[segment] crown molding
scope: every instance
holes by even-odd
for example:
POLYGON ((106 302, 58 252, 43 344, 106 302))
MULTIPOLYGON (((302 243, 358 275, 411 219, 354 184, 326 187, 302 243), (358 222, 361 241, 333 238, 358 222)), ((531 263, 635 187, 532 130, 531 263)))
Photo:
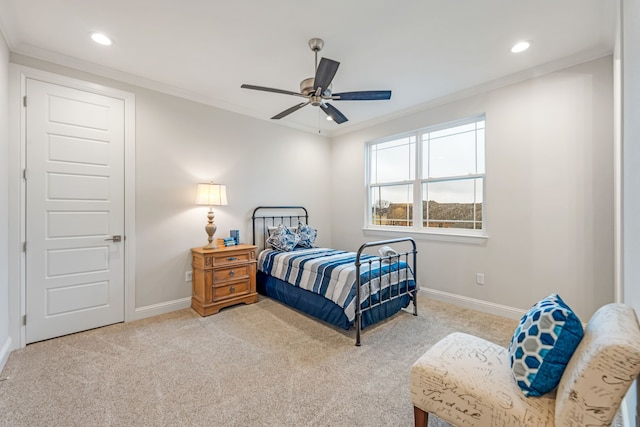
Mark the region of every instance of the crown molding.
MULTIPOLYGON (((566 68, 603 57, 614 53, 609 47, 584 51, 573 55, 497 79, 467 88, 457 92, 424 102, 391 114, 375 118, 356 124, 343 125, 340 129, 321 130, 294 122, 280 122, 275 126, 283 126, 302 131, 322 135, 329 138, 348 134, 463 99, 554 72, 566 68)), ((149 79, 50 51, 30 45, 22 45, 13 49, 8 40, 9 48, 12 53, 66 67, 147 89, 170 95, 268 122, 273 124, 272 120, 262 117, 257 111, 231 103, 149 79)))
POLYGON ((339 129, 333 132, 331 136, 341 136, 377 125, 391 121, 414 114, 457 101, 514 84, 535 78, 577 65, 608 56, 613 54, 613 50, 609 48, 603 48, 584 51, 574 55, 566 57, 496 79, 467 88, 457 92, 430 100, 385 116, 381 118, 365 121, 347 128, 339 129))

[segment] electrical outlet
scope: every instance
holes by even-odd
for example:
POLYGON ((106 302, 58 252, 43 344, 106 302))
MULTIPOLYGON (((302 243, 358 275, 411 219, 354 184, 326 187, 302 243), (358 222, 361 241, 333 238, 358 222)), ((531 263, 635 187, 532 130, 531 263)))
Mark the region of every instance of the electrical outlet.
POLYGON ((185 274, 185 282, 191 282, 192 280, 192 271, 186 271, 185 274))
POLYGON ((482 273, 476 273, 476 283, 479 285, 484 285, 485 283, 485 275, 482 273))

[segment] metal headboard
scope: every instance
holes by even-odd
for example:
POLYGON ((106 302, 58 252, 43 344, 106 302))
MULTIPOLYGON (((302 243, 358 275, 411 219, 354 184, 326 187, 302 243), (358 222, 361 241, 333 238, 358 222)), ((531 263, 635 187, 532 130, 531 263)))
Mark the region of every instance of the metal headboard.
POLYGON ((290 227, 297 226, 299 221, 307 225, 309 216, 306 208, 302 206, 260 206, 254 209, 252 216, 252 244, 256 246, 257 236, 258 233, 262 232, 262 244, 261 249, 266 248, 266 241, 269 236, 268 226, 276 226, 282 223, 286 226, 290 227))

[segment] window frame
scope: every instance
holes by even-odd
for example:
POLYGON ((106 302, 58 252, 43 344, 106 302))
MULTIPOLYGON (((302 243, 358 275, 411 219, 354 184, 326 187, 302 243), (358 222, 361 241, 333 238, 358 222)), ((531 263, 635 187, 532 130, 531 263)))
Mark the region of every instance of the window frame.
MULTIPOLYGON (((478 243, 488 238, 486 208, 486 189, 487 181, 486 158, 486 114, 482 113, 471 116, 418 129, 411 131, 369 141, 365 145, 365 213, 363 230, 366 234, 386 236, 401 234, 410 234, 420 238, 460 241, 472 243, 478 243), (423 174, 422 164, 424 144, 422 135, 475 122, 484 121, 484 158, 483 173, 479 173, 454 176, 443 176, 422 178, 423 174), (436 182, 446 182, 481 179, 482 209, 481 229, 447 228, 428 227, 423 226, 422 197, 423 186, 436 182), (372 157, 372 146, 392 141, 410 137, 415 137, 414 170, 413 180, 376 183, 371 183, 372 157), (372 193, 374 188, 394 185, 409 185, 413 187, 413 198, 409 201, 412 211, 412 226, 373 225, 373 213, 371 208, 373 200, 372 193)), ((478 157, 478 148, 476 144, 474 155, 477 163, 478 157)))

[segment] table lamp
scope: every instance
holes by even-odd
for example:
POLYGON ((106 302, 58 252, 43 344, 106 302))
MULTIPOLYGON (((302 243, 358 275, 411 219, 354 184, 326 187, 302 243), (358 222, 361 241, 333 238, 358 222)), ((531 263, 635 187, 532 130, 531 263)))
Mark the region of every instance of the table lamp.
POLYGON ((207 216, 208 222, 205 228, 208 235, 208 244, 203 247, 205 249, 217 249, 217 245, 214 241, 213 237, 217 228, 214 222, 213 206, 227 205, 226 186, 221 184, 216 184, 212 183, 199 183, 197 187, 197 193, 196 204, 209 206, 209 211, 207 216))

